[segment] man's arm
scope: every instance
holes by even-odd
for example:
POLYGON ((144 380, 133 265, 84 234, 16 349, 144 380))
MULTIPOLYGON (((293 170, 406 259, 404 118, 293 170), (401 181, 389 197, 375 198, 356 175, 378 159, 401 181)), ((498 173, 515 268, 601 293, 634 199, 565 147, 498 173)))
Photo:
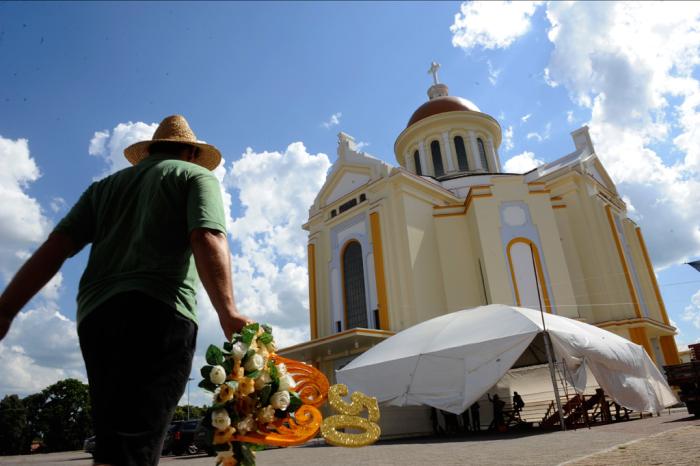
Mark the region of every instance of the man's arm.
POLYGON ((231 338, 232 333, 240 331, 250 320, 238 312, 235 303, 232 283, 230 253, 226 235, 220 232, 203 228, 195 228, 190 235, 190 244, 195 260, 196 267, 201 281, 219 317, 221 326, 227 339, 231 338))
POLYGON ((72 253, 75 249, 75 245, 68 235, 58 232, 51 234, 48 238, 25 263, 16 274, 0 297, 0 341, 4 338, 8 331, 11 323, 15 316, 30 299, 45 286, 48 282, 58 271, 64 262, 72 253))

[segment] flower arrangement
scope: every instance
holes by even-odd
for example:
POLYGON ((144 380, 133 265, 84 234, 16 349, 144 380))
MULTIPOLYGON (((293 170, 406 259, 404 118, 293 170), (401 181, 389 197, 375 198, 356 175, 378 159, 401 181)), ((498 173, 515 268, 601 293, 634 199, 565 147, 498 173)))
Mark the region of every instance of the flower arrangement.
POLYGON ((358 447, 372 444, 379 438, 381 431, 376 423, 380 417, 377 399, 355 391, 350 397, 350 404, 341 399, 349 394, 345 385, 329 386, 327 378, 312 366, 277 355, 271 326, 251 322, 221 347, 210 345, 206 353, 207 364, 201 368, 202 379, 200 387, 213 393, 213 404, 203 422, 211 426, 210 435, 211 444, 217 455, 216 464, 220 466, 255 466, 255 452, 266 445, 285 446, 301 445, 321 432, 328 443, 339 446, 358 447), (332 409, 340 414, 323 419, 319 409, 328 400, 332 409), (346 428, 363 431, 360 433, 347 433, 346 428), (357 415, 367 410, 367 419, 357 415))
POLYGON ((207 364, 200 369, 203 380, 199 383, 200 387, 213 393, 213 404, 206 419, 211 425, 211 443, 217 454, 217 466, 253 466, 255 462, 255 451, 262 448, 259 444, 265 441, 247 442, 237 440, 246 438, 256 440, 258 436, 288 428, 288 418, 294 420, 294 415, 304 403, 298 393, 293 390, 297 384, 284 362, 279 362, 275 354, 276 350, 271 327, 251 322, 221 347, 209 345, 206 354, 207 364))

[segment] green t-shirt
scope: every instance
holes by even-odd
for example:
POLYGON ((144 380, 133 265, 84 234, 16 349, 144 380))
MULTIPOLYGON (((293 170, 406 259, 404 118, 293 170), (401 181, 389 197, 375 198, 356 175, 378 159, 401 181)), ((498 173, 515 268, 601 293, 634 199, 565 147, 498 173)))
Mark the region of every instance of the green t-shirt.
POLYGON ((92 184, 82 195, 70 212, 59 223, 53 231, 67 234, 78 246, 76 253, 88 243, 92 243, 88 264, 79 283, 77 319, 78 324, 93 310, 112 296, 125 291, 141 291, 169 305, 196 323, 196 270, 189 243, 189 233, 195 228, 205 228, 225 232, 225 217, 219 182, 209 170, 189 162, 169 158, 165 155, 151 155, 135 166, 125 169, 92 184))

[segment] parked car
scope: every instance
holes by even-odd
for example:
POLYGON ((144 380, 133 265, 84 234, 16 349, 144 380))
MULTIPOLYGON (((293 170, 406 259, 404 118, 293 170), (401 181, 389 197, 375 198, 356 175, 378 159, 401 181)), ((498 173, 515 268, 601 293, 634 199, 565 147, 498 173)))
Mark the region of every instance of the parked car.
MULTIPOLYGON (((176 455, 191 454, 197 453, 197 448, 194 443, 195 432, 200 421, 200 419, 193 419, 189 420, 176 422, 169 431, 170 437, 167 447, 169 452, 176 455)), ((168 440, 167 435, 166 436, 166 440, 168 440)))
POLYGON ((94 456, 95 448, 95 436, 92 436, 85 439, 83 447, 84 451, 94 456))
POLYGON ((194 436, 194 443, 198 450, 205 452, 210 456, 214 456, 216 453, 212 445, 213 427, 207 422, 211 418, 206 417, 201 419, 197 426, 194 436))
POLYGON ((173 433, 177 427, 182 421, 172 421, 166 433, 161 454, 164 456, 170 454, 172 451, 173 437, 173 433))

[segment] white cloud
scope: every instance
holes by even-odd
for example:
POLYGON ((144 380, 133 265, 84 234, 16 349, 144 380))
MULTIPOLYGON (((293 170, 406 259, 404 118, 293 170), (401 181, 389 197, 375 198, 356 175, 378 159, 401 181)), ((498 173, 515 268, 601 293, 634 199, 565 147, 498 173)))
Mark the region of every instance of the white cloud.
POLYGON ((66 205, 66 200, 61 197, 53 197, 50 203, 50 207, 53 212, 56 213, 60 212, 61 210, 65 209, 66 205))
POLYGON ((106 162, 107 166, 104 172, 99 176, 100 178, 132 165, 126 159, 123 153, 124 149, 135 142, 151 139, 158 125, 157 123, 148 124, 143 122, 129 123, 120 123, 111 130, 96 131, 93 137, 90 141, 88 151, 90 155, 100 157, 106 162))
POLYGON ((522 123, 525 123, 531 118, 532 114, 527 114, 523 116, 520 119, 522 123))
POLYGON ((453 35, 452 42, 453 46, 462 48, 466 50, 479 46, 485 49, 506 48, 515 40, 528 32, 530 28, 530 18, 542 2, 480 1, 476 2, 463 2, 460 7, 460 12, 455 15, 454 24, 449 28, 453 35))
POLYGON ((7 281, 17 270, 21 264, 29 255, 29 251, 33 250, 48 234, 50 227, 50 222, 45 216, 38 201, 27 194, 25 189, 40 177, 40 171, 34 160, 30 155, 28 141, 24 139, 12 140, 0 136, 0 199, 0 266, 0 279, 7 281))
POLYGON ((551 2, 547 8, 547 16, 552 26, 547 34, 554 47, 548 66, 552 79, 566 87, 575 103, 590 109, 592 118, 588 124, 599 157, 615 181, 619 190, 633 202, 656 266, 664 267, 700 253, 700 221, 689 206, 700 205, 700 133, 696 130, 700 122, 700 82, 692 76, 700 60, 700 4, 683 2, 638 3, 586 2, 569 3, 551 2), (681 160, 664 159, 663 154, 675 150, 681 160), (672 131, 679 133, 673 140, 668 140, 672 131))
POLYGON ((339 125, 342 115, 341 111, 336 113, 332 114, 328 120, 322 123, 323 128, 328 128, 339 125))
POLYGON ((14 320, 9 333, 0 344, 0 394, 17 393, 23 396, 39 391, 49 385, 67 377, 71 377, 86 380, 83 361, 79 347, 75 323, 63 315, 51 305, 45 305, 19 313, 14 320))
POLYGON ((361 141, 359 141, 355 144, 357 152, 358 151, 360 151, 365 148, 371 145, 369 142, 361 141))
POLYGON ((543 76, 545 83, 549 86, 553 88, 558 87, 559 83, 558 83, 551 78, 549 68, 545 68, 544 71, 543 76))
POLYGON ((527 133, 526 137, 529 141, 533 139, 539 142, 549 139, 551 135, 551 121, 545 125, 545 128, 541 135, 539 132, 531 132, 527 133))
POLYGON ((567 123, 571 124, 575 122, 576 121, 573 114, 573 111, 567 111, 566 113, 566 117, 567 123))
POLYGON ((240 310, 254 318, 268 322, 280 330, 282 338, 291 338, 286 343, 294 343, 293 339, 308 334, 308 281, 306 259, 307 234, 300 226, 307 220, 308 210, 324 181, 330 162, 325 154, 309 154, 301 141, 289 145, 284 152, 255 152, 249 148, 240 159, 231 164, 227 184, 234 192, 243 211, 241 216, 234 219, 231 231, 232 240, 240 247, 240 253, 234 256, 233 261, 236 298, 240 310))
POLYGON ((696 328, 700 329, 700 289, 691 297, 691 302, 684 310, 682 316, 682 320, 691 322, 696 328))
POLYGON ((509 151, 513 149, 514 145, 513 140, 514 135, 514 131, 512 125, 509 125, 504 134, 504 149, 505 151, 509 151))
POLYGON ((488 78, 491 85, 495 86, 502 71, 502 69, 494 69, 492 64, 490 60, 487 60, 488 70, 488 74, 489 74, 488 78))
POLYGON ((533 152, 526 151, 516 155, 506 161, 504 165, 504 171, 507 173, 525 173, 543 164, 543 160, 537 159, 533 152))

